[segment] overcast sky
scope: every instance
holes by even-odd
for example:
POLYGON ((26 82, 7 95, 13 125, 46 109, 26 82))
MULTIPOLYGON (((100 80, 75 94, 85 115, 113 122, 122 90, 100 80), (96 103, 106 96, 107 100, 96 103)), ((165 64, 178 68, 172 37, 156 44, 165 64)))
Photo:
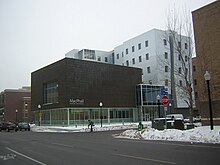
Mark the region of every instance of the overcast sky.
POLYGON ((75 48, 80 49, 84 48, 109 51, 131 38, 155 28, 165 30, 166 18, 169 8, 176 7, 179 12, 186 9, 189 13, 192 11, 208 4, 215 0, 0 0, 0 92, 6 89, 13 89, 31 85, 31 72, 65 57, 65 53, 75 48))

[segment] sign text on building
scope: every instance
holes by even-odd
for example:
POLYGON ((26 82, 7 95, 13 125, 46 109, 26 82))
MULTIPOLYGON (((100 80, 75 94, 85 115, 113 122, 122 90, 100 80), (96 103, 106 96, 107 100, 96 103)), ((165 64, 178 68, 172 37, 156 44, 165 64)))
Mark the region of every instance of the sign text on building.
POLYGON ((79 105, 83 105, 84 103, 84 99, 70 99, 69 102, 70 104, 79 105))

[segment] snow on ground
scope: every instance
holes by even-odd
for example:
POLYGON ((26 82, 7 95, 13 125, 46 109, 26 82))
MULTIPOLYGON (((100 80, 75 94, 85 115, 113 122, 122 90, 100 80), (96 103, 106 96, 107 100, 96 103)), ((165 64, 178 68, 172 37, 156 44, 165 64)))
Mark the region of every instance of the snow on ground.
MULTIPOLYGON (((36 126, 34 125, 30 127, 33 132, 59 132, 63 133, 68 132, 90 132, 90 129, 87 125, 83 126, 73 126, 65 127, 67 126, 62 127, 56 126, 36 126)), ((94 132, 98 131, 102 131, 119 130, 133 129, 137 128, 138 123, 123 123, 125 124, 120 123, 116 124, 105 125, 104 124, 102 128, 100 125, 96 125, 93 127, 94 131, 94 132)), ((146 126, 148 126, 152 123, 147 123, 146 126)))
MULTIPOLYGON (((115 137, 120 138, 141 139, 150 140, 159 140, 178 141, 204 143, 209 143, 220 144, 220 126, 214 126, 214 130, 210 130, 210 126, 202 126, 194 128, 195 129, 186 130, 168 129, 160 131, 155 129, 151 128, 151 123, 149 122, 145 122, 147 123, 143 123, 145 127, 145 129, 141 131, 138 131, 137 128, 138 123, 128 123, 124 124, 118 123, 120 124, 103 125, 103 127, 100 127, 100 125, 94 126, 94 131, 99 131, 120 130, 125 130, 120 134, 115 136, 115 137)), ((63 127, 47 126, 32 126, 32 131, 37 132, 59 132, 63 133, 68 132, 88 132, 91 130, 86 126, 63 127)))
POLYGON ((201 126, 201 127, 197 127, 193 129, 188 130, 184 130, 170 129, 160 131, 152 128, 147 128, 142 131, 132 130, 127 130, 120 134, 119 137, 130 138, 136 139, 155 140, 159 140, 178 141, 190 142, 205 143, 216 143, 220 144, 220 126, 216 126, 214 127, 215 129, 211 131, 209 126, 201 126))

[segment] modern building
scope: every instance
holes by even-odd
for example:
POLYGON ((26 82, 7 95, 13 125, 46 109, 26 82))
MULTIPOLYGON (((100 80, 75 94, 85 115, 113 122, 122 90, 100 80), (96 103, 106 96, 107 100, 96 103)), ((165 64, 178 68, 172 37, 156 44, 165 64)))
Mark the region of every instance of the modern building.
MULTIPOLYGON (((165 31, 156 29, 154 29, 133 38, 114 48, 114 50, 109 52, 105 52, 93 50, 88 50, 84 49, 80 51, 76 50, 73 50, 66 54, 66 58, 67 57, 75 58, 85 60, 91 60, 99 62, 111 63, 116 65, 120 65, 124 66, 129 67, 141 68, 143 73, 142 76, 142 83, 160 86, 164 86, 168 91, 169 98, 172 109, 183 109, 187 112, 188 106, 185 100, 188 100, 188 97, 182 89, 185 84, 185 81, 182 73, 184 73, 183 63, 187 63, 187 65, 191 66, 191 42, 190 38, 176 33, 172 36, 169 31, 165 31), (176 49, 181 49, 181 56, 178 50, 176 49)), ((192 78, 191 69, 192 68, 188 67, 189 73, 192 78)))
POLYGON ((210 85, 211 101, 212 109, 214 124, 220 124, 220 111, 219 107, 220 103, 220 71, 219 67, 220 61, 220 57, 219 55, 220 49, 220 1, 215 1, 215 2, 196 10, 192 12, 194 28, 194 33, 195 35, 197 68, 196 69, 197 75, 196 79, 197 85, 196 84, 198 101, 199 112, 202 118, 202 124, 207 126, 210 122, 209 104, 208 93, 207 85, 204 78, 204 74, 208 71, 211 76, 210 85))
POLYGON ((165 86, 168 90, 169 97, 172 104, 173 108, 184 108, 188 107, 187 103, 185 102, 186 98, 181 89, 185 82, 181 75, 184 71, 182 66, 183 62, 187 62, 191 63, 190 57, 188 57, 190 49, 190 38, 185 36, 181 36, 175 33, 175 38, 171 35, 169 31, 165 31, 154 29, 133 38, 125 42, 114 49, 115 61, 114 59, 115 64, 120 65, 134 67, 142 68, 143 72, 143 83, 156 85, 165 86), (179 52, 177 51, 177 47, 181 47, 183 55, 185 61, 181 58, 179 52))
POLYGON ((31 92, 30 87, 23 87, 20 89, 7 89, 0 93, 0 121, 22 121, 29 122, 33 121, 33 118, 31 108, 31 92))
POLYGON ((82 60, 93 61, 107 63, 112 64, 114 63, 113 59, 114 61, 113 55, 114 55, 113 51, 103 51, 97 50, 83 49, 79 51, 78 49, 74 49, 69 52, 65 54, 65 57, 78 59, 82 60))
POLYGON ((70 58, 65 58, 31 73, 31 89, 32 109, 35 118, 35 122, 39 122, 39 125, 88 125, 88 120, 92 120, 95 124, 100 123, 125 122, 139 121, 138 110, 136 107, 135 91, 136 85, 141 83, 141 77, 142 71, 138 68, 134 68, 126 67, 103 63, 81 60, 70 58))

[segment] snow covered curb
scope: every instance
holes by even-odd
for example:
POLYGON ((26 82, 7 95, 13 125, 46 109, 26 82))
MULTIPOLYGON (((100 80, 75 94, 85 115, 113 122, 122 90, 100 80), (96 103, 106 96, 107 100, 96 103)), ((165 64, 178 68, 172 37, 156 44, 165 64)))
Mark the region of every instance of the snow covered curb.
MULTIPOLYGON (((63 127, 47 126, 34 126, 30 129, 34 132, 58 132, 62 133, 69 132, 89 132, 90 130, 91 129, 86 126, 70 127, 63 127)), ((135 124, 130 124, 128 125, 116 125, 106 126, 104 125, 103 127, 97 126, 93 127, 95 132, 98 131, 102 131, 119 130, 132 129, 137 128, 137 125, 135 124)))
POLYGON ((220 126, 216 126, 214 130, 212 130, 211 132, 210 127, 202 126, 204 127, 198 127, 194 129, 187 130, 183 130, 169 129, 161 131, 151 128, 147 128, 141 132, 136 130, 127 130, 122 133, 118 136, 117 137, 129 138, 134 139, 156 140, 161 140, 178 141, 206 143, 209 143, 220 144, 220 126))

